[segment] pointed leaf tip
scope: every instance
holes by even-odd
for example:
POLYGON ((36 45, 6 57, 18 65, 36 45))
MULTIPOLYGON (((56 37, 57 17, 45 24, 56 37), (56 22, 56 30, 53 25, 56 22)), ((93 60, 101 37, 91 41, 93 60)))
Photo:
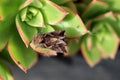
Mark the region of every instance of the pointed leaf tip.
POLYGON ((34 0, 28 0, 19 8, 22 9, 26 7, 31 4, 34 0))
POLYGON ((96 33, 98 35, 96 35, 98 39, 97 45, 98 44, 99 49, 101 49, 101 51, 105 52, 102 54, 106 55, 107 59, 108 58, 114 59, 116 55, 119 45, 119 38, 118 37, 109 23, 101 23, 103 24, 99 23, 101 24, 95 26, 99 27, 99 31, 98 29, 96 33))
POLYGON ((43 12, 43 13, 45 16, 45 18, 48 24, 55 25, 62 21, 66 16, 67 14, 68 16, 68 12, 67 12, 59 6, 52 2, 48 0, 44 1, 45 5, 44 4, 44 8, 41 8, 43 12), (54 14, 55 14, 55 15, 54 16, 54 14))
POLYGON ((81 40, 82 41, 81 48, 81 49, 83 56, 90 67, 94 67, 99 61, 100 63, 100 61, 102 57, 101 58, 101 53, 97 47, 96 44, 96 37, 88 34, 84 36, 83 36, 81 40), (92 40, 91 41, 91 39, 92 39, 92 40))
POLYGON ((26 48, 24 44, 19 36, 20 35, 15 35, 11 37, 8 43, 8 51, 10 55, 13 60, 17 65, 20 69, 22 69, 26 74, 27 72, 27 70, 31 68, 31 67, 35 65, 38 59, 38 56, 30 47, 26 48))
POLYGON ((37 29, 28 25, 27 25, 23 22, 20 21, 19 15, 17 15, 16 18, 16 26, 19 33, 22 39, 26 46, 27 47, 28 47, 31 40, 33 39, 34 35, 38 34, 37 33, 37 29))

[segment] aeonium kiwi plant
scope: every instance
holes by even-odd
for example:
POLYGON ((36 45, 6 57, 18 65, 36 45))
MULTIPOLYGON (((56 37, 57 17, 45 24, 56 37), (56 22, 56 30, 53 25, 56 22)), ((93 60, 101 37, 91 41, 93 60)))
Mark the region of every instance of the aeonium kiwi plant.
MULTIPOLYGON (((55 56, 59 53, 63 53, 65 55, 71 55, 76 52, 79 48, 79 38, 88 32, 83 23, 81 19, 76 12, 72 11, 70 8, 63 6, 58 5, 53 2, 49 0, 24 0, 17 2, 17 0, 13 0, 11 3, 13 4, 9 4, 9 0, 6 1, 2 0, 0 4, 0 8, 1 10, 0 14, 1 18, 0 25, 0 40, 1 60, 0 79, 5 80, 7 80, 10 75, 10 80, 12 80, 13 79, 9 69, 5 69, 2 60, 6 60, 11 63, 14 64, 14 63, 19 67, 25 72, 30 68, 36 63, 38 58, 37 53, 38 53, 44 56, 55 56), (5 34, 2 33, 5 31, 5 34), (10 15, 10 19, 8 18, 10 15), (5 73, 5 74, 2 73, 6 72, 5 73), (11 9, 13 10, 8 10, 11 9)), ((65 1, 65 3, 67 2, 69 1, 65 1)))
POLYGON ((38 55, 47 56, 57 56, 57 54, 61 53, 65 56, 64 57, 68 56, 68 57, 76 54, 78 50, 81 50, 83 56, 89 65, 92 67, 96 64, 102 59, 107 59, 109 58, 114 59, 117 52, 118 46, 119 48, 120 34, 120 26, 119 21, 120 23, 120 17, 119 13, 120 9, 119 4, 117 0, 80 0, 82 1, 76 0, 19 0, 21 1, 15 0, 1 0, 0 3, 0 79, 3 80, 14 80, 11 73, 9 69, 6 65, 6 61, 14 65, 16 65, 26 73, 37 61, 38 59, 38 55))

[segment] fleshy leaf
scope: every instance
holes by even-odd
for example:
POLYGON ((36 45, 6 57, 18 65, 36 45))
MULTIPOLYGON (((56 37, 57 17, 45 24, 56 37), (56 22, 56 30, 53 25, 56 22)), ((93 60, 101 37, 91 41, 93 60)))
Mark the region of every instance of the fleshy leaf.
POLYGON ((78 40, 74 39, 76 40, 72 39, 74 40, 70 40, 68 44, 68 56, 75 55, 79 49, 80 46, 79 39, 78 40))
POLYGON ((108 7, 107 3, 96 0, 93 0, 86 8, 82 15, 82 19, 84 19, 84 21, 89 20, 87 19, 92 19, 104 13, 105 13, 108 8, 108 7))
POLYGON ((27 16, 26 17, 28 8, 26 8, 22 9, 22 11, 20 13, 21 21, 25 21, 25 20, 27 16))
POLYGON ((42 8, 43 6, 43 5, 39 0, 35 0, 29 5, 37 8, 42 8))
POLYGON ((26 25, 23 21, 22 23, 18 14, 16 17, 16 23, 17 29, 22 39, 26 46, 27 48, 30 42, 37 33, 37 29, 28 25, 26 25))
POLYGON ((11 31, 15 32, 14 31, 14 29, 15 25, 14 27, 15 22, 14 24, 15 13, 16 14, 18 10, 18 7, 25 1, 23 0, 19 1, 19 2, 18 4, 18 0, 11 0, 13 1, 5 0, 0 0, 0 17, 2 21, 0 21, 0 53, 1 51, 6 45, 8 41, 9 37, 10 37, 12 32, 11 31), (11 11, 10 9, 11 7, 11 11))
POLYGON ((104 15, 100 16, 99 17, 95 19, 95 21, 99 21, 104 23, 105 22, 109 23, 114 30, 115 32, 118 36, 120 39, 120 23, 119 25, 120 19, 120 15, 118 14, 113 14, 113 12, 110 12, 106 13, 104 15))
POLYGON ((38 13, 34 16, 33 17, 31 20, 25 22, 27 23, 27 24, 32 26, 35 27, 43 27, 44 26, 44 22, 43 17, 40 11, 38 11, 38 13))
POLYGON ((45 34, 55 31, 53 27, 49 25, 44 26, 46 27, 40 29, 40 33, 43 34, 45 34))
POLYGON ((32 7, 27 7, 23 9, 22 8, 20 15, 22 22, 24 22, 25 20, 26 24, 27 24, 33 27, 44 27, 44 23, 43 16, 39 9, 32 7))
POLYGON ((112 28, 112 26, 108 23, 104 23, 96 25, 94 29, 93 28, 94 34, 96 34, 97 39, 98 37, 97 45, 98 43, 98 48, 103 52, 105 53, 103 54, 111 58, 112 59, 114 59, 117 52, 117 51, 119 44, 119 39, 112 28))
POLYGON ((6 48, 0 53, 0 57, 1 59, 6 61, 13 65, 15 65, 14 61, 12 60, 8 52, 7 48, 6 48))
POLYGON ((14 31, 14 28, 11 28, 13 23, 15 22, 12 20, 10 19, 12 18, 9 19, 5 21, 1 21, 0 24, 0 52, 3 50, 7 43, 9 38, 10 37, 12 33, 11 30, 14 31))
POLYGON ((78 37, 87 33, 88 32, 86 28, 85 27, 85 26, 82 21, 80 17, 79 17, 77 13, 75 13, 69 9, 65 7, 64 8, 65 10, 69 12, 69 14, 65 17, 66 18, 62 21, 56 26, 55 27, 59 26, 63 28, 58 28, 61 29, 65 29, 66 33, 66 36, 69 37, 78 37))
POLYGON ((120 4, 118 1, 120 0, 100 0, 105 2, 109 5, 109 9, 116 12, 120 12, 120 6, 119 8, 120 4))
POLYGON ((22 9, 26 7, 31 6, 38 8, 39 8, 43 7, 42 3, 38 0, 26 0, 26 2, 25 3, 21 5, 20 9, 22 9))
POLYGON ((15 15, 18 11, 18 7, 19 8, 21 4, 25 2, 25 0, 20 0, 18 3, 18 0, 11 0, 13 1, 7 0, 0 0, 0 15, 2 18, 4 20, 9 18, 15 16, 15 15), (6 11, 7 11, 7 12, 6 13, 6 11))
POLYGON ((12 76, 11 72, 8 67, 4 64, 3 63, 0 59, 0 80, 14 80, 13 75, 12 76))
POLYGON ((96 41, 96 37, 89 34, 85 35, 83 38, 82 36, 81 42, 82 40, 81 49, 83 56, 87 62, 91 67, 95 66, 95 64, 97 64, 101 59, 101 53, 99 49, 97 48, 96 41))
POLYGON ((114 59, 115 57, 115 55, 119 45, 119 40, 117 36, 112 28, 109 23, 106 22, 108 21, 99 21, 98 23, 96 22, 92 27, 91 32, 92 30, 92 35, 88 36, 82 40, 83 42, 81 47, 83 55, 90 66, 94 66, 101 58, 109 58, 114 59))
POLYGON ((8 45, 8 51, 10 55, 13 60, 17 65, 19 67, 25 72, 27 72, 27 70, 31 68, 36 62, 38 58, 37 54, 29 47, 27 49, 26 47, 18 34, 17 32, 16 34, 11 37, 9 42, 8 45))
POLYGON ((22 9, 30 5, 34 0, 27 0, 24 2, 25 3, 21 5, 20 8, 21 9, 22 9))
POLYGON ((48 24, 55 25, 59 23, 59 22, 63 20, 68 13, 65 11, 59 6, 48 0, 43 1, 45 0, 41 0, 43 3, 43 7, 41 9, 43 13, 45 20, 48 24))
POLYGON ((68 2, 63 4, 63 6, 67 7, 71 9, 76 12, 77 12, 77 9, 75 4, 73 3, 75 2, 70 1, 68 2))
POLYGON ((53 26, 54 29, 59 31, 60 29, 61 31, 65 30, 65 28, 63 24, 61 23, 58 24, 53 26))

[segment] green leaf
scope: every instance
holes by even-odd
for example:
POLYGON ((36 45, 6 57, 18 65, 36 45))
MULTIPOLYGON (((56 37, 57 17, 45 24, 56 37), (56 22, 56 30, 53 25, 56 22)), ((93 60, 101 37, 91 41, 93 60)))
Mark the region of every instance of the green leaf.
POLYGON ((91 67, 95 66, 95 64, 96 64, 100 61, 102 56, 101 57, 101 52, 98 48, 97 46, 96 37, 93 35, 88 34, 86 35, 83 37, 82 37, 81 41, 82 41, 81 45, 81 49, 83 56, 87 62, 91 67))
POLYGON ((80 47, 79 38, 78 40, 74 39, 76 40, 72 39, 74 40, 70 40, 68 44, 68 56, 75 55, 79 49, 80 47))
POLYGON ((63 4, 63 6, 67 7, 71 9, 76 12, 77 12, 77 10, 76 6, 73 1, 69 1, 69 2, 63 4))
POLYGON ((14 30, 14 28, 11 28, 15 26, 13 25, 12 27, 12 24, 14 24, 14 20, 12 20, 10 19, 12 18, 8 19, 5 21, 1 21, 0 24, 0 52, 3 50, 7 43, 9 38, 13 32, 15 31, 14 30), (12 31, 13 31, 12 33, 11 30, 12 31))
POLYGON ((17 65, 19 67, 25 72, 27 72, 27 70, 31 68, 37 61, 38 57, 36 53, 36 52, 33 51, 30 47, 26 48, 26 47, 22 41, 19 35, 18 34, 17 32, 16 34, 11 37, 9 42, 8 45, 8 51, 10 55, 13 60, 17 65))
POLYGON ((55 31, 53 27, 49 25, 44 26, 46 27, 40 29, 40 33, 43 34, 45 34, 55 31))
MULTIPOLYGON (((27 23, 27 24, 33 27, 44 27, 44 22, 43 17, 40 11, 38 11, 36 15, 31 18, 31 20, 25 22, 27 23)), ((28 13, 27 15, 29 16, 28 13)))
MULTIPOLYGON (((112 28, 112 30, 113 28, 115 32, 119 38, 120 40, 120 15, 118 13, 116 16, 113 14, 109 15, 107 18, 106 16, 104 22, 106 20, 110 25, 112 28)), ((102 21, 102 20, 101 19, 101 21, 102 21)))
POLYGON ((4 20, 10 17, 11 17, 15 16, 18 11, 21 4, 27 0, 20 0, 18 3, 18 0, 11 0, 13 1, 9 0, 0 0, 0 17, 1 15, 4 20))
MULTIPOLYGON (((42 8, 43 6, 43 4, 38 0, 33 0, 33 2, 29 5, 37 8, 42 8)), ((29 1, 30 0, 28 0, 28 1, 29 1)))
POLYGON ((14 80, 13 78, 13 74, 12 76, 11 72, 8 67, 4 64, 3 63, 0 59, 0 80, 14 80))
POLYGON ((64 31, 65 30, 64 25, 63 26, 60 22, 59 24, 53 26, 54 29, 60 31, 58 30, 64 31))
POLYGON ((18 14, 16 17, 16 23, 17 29, 23 41, 27 47, 28 47, 28 46, 30 42, 37 33, 37 29, 28 25, 23 22, 22 23, 18 14))
POLYGON ((120 3, 118 1, 120 0, 100 0, 106 2, 109 6, 109 10, 111 10, 116 12, 120 12, 120 6, 119 8, 120 3))
POLYGON ((95 22, 93 23, 98 22, 100 22, 102 25, 102 21, 104 23, 105 22, 109 23, 111 25, 112 29, 114 29, 115 32, 118 36, 120 39, 120 23, 119 25, 120 21, 120 15, 118 14, 114 15, 116 14, 113 14, 113 12, 107 12, 109 13, 105 13, 105 14, 100 16, 94 20, 95 22))
POLYGON ((119 40, 117 36, 111 26, 108 22, 109 21, 104 21, 106 20, 102 21, 101 20, 99 21, 94 23, 94 26, 93 24, 91 29, 90 29, 92 33, 92 35, 88 35, 82 39, 82 43, 81 47, 83 55, 90 66, 94 66, 98 61, 100 61, 101 58, 105 58, 103 59, 109 58, 114 59, 117 52, 116 52, 119 46, 119 40))
POLYGON ((24 9, 23 8, 31 6, 37 8, 42 8, 43 6, 43 4, 38 0, 25 0, 24 5, 23 3, 20 7, 20 9, 24 9))
POLYGON ((26 24, 27 24, 33 27, 44 27, 44 23, 43 16, 41 12, 38 8, 31 7, 27 7, 23 9, 22 9, 20 13, 20 17, 23 23, 25 20, 26 24))
POLYGON ((21 10, 20 13, 21 21, 25 21, 25 20, 27 16, 26 17, 28 8, 25 8, 21 10))
POLYGON ((65 17, 63 21, 62 21, 57 25, 54 27, 56 29, 55 27, 60 26, 59 29, 63 29, 66 31, 66 36, 69 37, 78 37, 83 35, 87 33, 87 29, 86 29, 84 24, 83 23, 81 19, 78 15, 79 14, 75 13, 69 9, 64 7, 65 10, 69 12, 69 14, 65 17), (60 27, 61 27, 62 28, 60 28, 60 27))
POLYGON ((55 25, 59 23, 59 22, 63 20, 68 13, 65 11, 59 6, 48 0, 43 1, 45 0, 41 0, 43 4, 43 7, 41 9, 43 13, 43 15, 45 19, 45 20, 48 24, 55 25))
POLYGON ((93 0, 86 8, 82 15, 82 20, 83 18, 85 22, 86 21, 90 19, 92 19, 106 12, 107 11, 109 6, 104 2, 98 1, 97 0, 93 0))
POLYGON ((14 26, 15 28, 14 24, 16 24, 14 22, 15 16, 18 11, 19 6, 26 0, 23 0, 19 1, 19 2, 18 4, 18 0, 11 0, 13 1, 7 0, 0 0, 0 16, 2 19, 2 21, 0 21, 0 51, 5 47, 8 41, 8 40, 12 33, 13 33, 14 32, 14 26), (12 31, 13 31, 13 32, 10 32, 12 31))
POLYGON ((8 52, 7 48, 6 48, 0 53, 0 57, 1 59, 6 61, 13 65, 15 65, 14 61, 12 60, 8 52))
POLYGON ((98 39, 97 43, 99 48, 103 53, 104 51, 104 55, 105 55, 111 58, 112 59, 114 59, 117 52, 117 50, 119 46, 119 39, 115 32, 114 31, 109 23, 100 23, 94 26, 96 27, 92 30, 95 31, 92 33, 96 34, 96 36, 98 39))

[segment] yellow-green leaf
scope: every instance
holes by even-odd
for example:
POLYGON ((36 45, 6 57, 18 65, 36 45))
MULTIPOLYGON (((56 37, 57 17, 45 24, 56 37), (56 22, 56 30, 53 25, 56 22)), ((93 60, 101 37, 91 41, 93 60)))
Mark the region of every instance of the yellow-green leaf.
POLYGON ((96 34, 97 39, 98 39, 97 43, 99 48, 103 53, 104 51, 104 55, 106 55, 106 56, 111 58, 114 59, 117 52, 117 50, 119 46, 119 38, 118 37, 112 28, 112 26, 108 23, 101 23, 97 25, 96 25, 94 29, 93 28, 94 34, 96 34))
POLYGON ((61 21, 56 27, 55 25, 56 29, 55 27, 56 30, 58 26, 60 26, 59 29, 63 29, 66 31, 66 36, 69 37, 78 37, 83 35, 87 33, 88 32, 84 24, 78 14, 69 9, 70 8, 63 7, 65 10, 69 12, 69 14, 65 17, 63 21, 61 21), (62 28, 60 28, 60 27, 61 27, 62 28))
POLYGON ((8 46, 8 51, 11 57, 17 65, 18 66, 25 72, 27 72, 27 70, 31 68, 36 62, 38 57, 36 53, 36 52, 33 51, 30 47, 26 48, 26 47, 18 34, 18 33, 14 35, 13 35, 9 41, 8 46))
POLYGON ((21 21, 19 15, 17 15, 16 18, 16 23, 17 29, 23 41, 27 47, 28 47, 28 46, 30 42, 37 33, 37 29, 34 27, 32 27, 28 25, 24 22, 21 21))
POLYGON ((43 13, 45 20, 48 24, 55 25, 59 23, 59 22, 63 20, 68 13, 65 11, 59 6, 52 2, 48 0, 43 1, 45 0, 41 0, 43 3, 43 7, 41 9, 43 13))
POLYGON ((101 59, 101 52, 97 47, 97 43, 96 45, 97 41, 96 43, 96 37, 92 35, 86 34, 88 35, 86 35, 80 40, 82 41, 81 45, 81 49, 83 56, 87 62, 91 67, 95 66, 95 64, 97 64, 101 59))

